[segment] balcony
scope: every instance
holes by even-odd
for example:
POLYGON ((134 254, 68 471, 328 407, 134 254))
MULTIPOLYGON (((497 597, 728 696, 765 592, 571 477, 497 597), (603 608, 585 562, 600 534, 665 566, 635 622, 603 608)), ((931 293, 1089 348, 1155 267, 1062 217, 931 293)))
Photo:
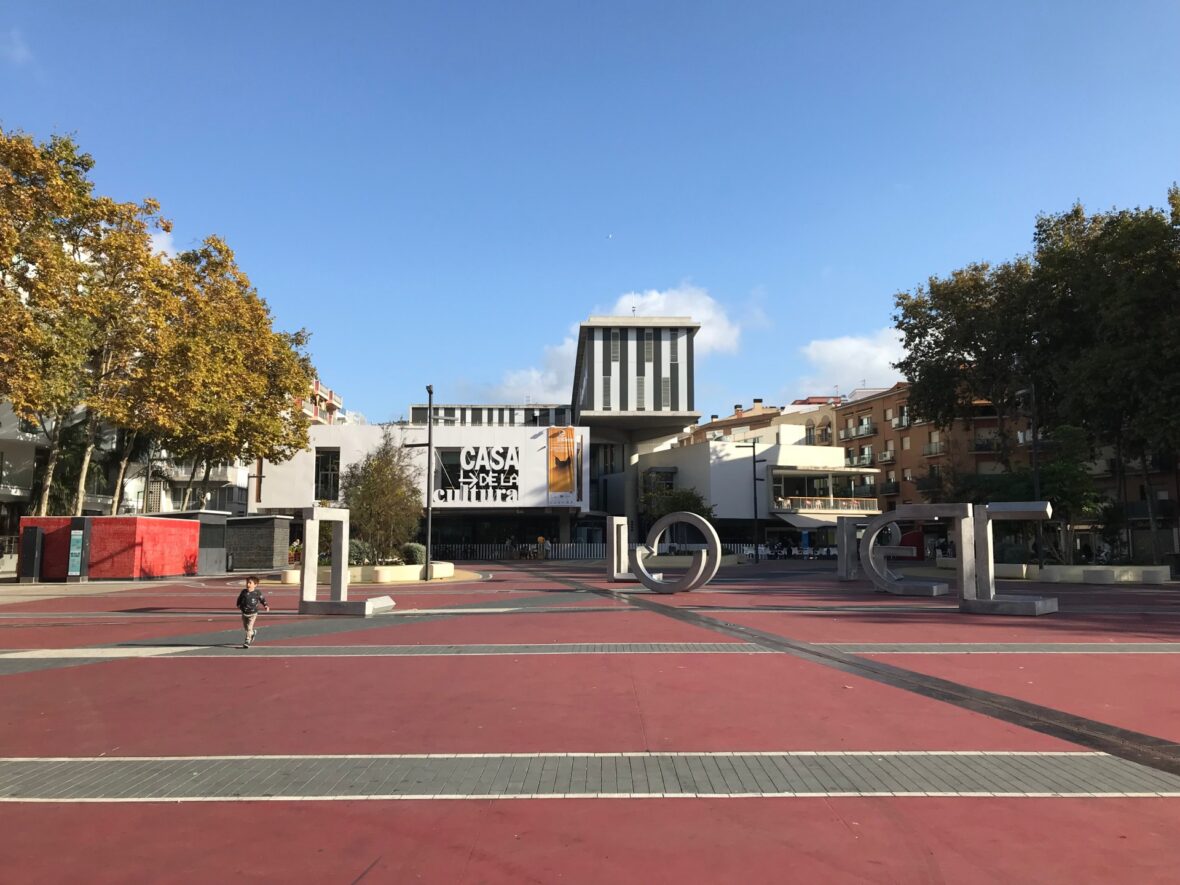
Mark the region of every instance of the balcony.
POLYGON ((874 484, 865 484, 852 487, 853 497, 866 498, 875 498, 877 494, 877 486, 874 484))
POLYGON ((942 480, 940 476, 927 476, 916 479, 915 483, 918 490, 923 492, 936 491, 941 490, 942 486, 942 480))
POLYGON ((879 510, 876 498, 852 497, 836 497, 816 496, 814 497, 778 497, 774 499, 772 510, 787 512, 829 511, 875 511, 879 510))
POLYGON ((946 453, 948 445, 944 442, 931 442, 923 446, 923 455, 929 457, 942 455, 946 453))
POLYGON ((896 455, 894 450, 887 450, 877 454, 877 463, 884 464, 894 463, 896 455))
POLYGON ((891 425, 893 429, 903 429, 908 428, 911 424, 910 417, 907 415, 902 415, 891 419, 891 425))
MULTIPOLYGON (((220 483, 237 482, 239 468, 224 465, 214 465, 210 470, 208 481, 212 483, 220 483)), ((169 481, 187 483, 192 473, 192 463, 187 464, 171 464, 162 469, 163 474, 169 481)), ((199 464, 193 480, 195 484, 200 484, 204 477, 204 466, 199 464)))
POLYGON ((845 458, 845 466, 849 467, 864 466, 871 466, 873 461, 871 452, 862 454, 845 458))
POLYGON ((972 442, 972 451, 977 454, 993 453, 999 450, 999 440, 995 437, 977 437, 972 442))
POLYGON ((0 501, 27 501, 31 501, 33 492, 32 486, 25 486, 17 484, 0 482, 0 501))
POLYGON ((839 440, 849 440, 872 436, 877 432, 877 427, 874 423, 870 423, 860 424, 851 428, 844 428, 839 431, 839 440))
POLYGON ((881 496, 890 496, 900 494, 900 482, 885 482, 880 485, 878 494, 881 496))

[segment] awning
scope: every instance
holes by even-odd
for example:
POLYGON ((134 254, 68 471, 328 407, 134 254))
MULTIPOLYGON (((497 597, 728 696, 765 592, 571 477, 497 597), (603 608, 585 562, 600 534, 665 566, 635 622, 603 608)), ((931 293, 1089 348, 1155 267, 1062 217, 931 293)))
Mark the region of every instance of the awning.
POLYGON ((814 517, 806 516, 794 513, 778 513, 773 514, 783 521, 797 528, 806 529, 816 528, 835 527, 837 523, 834 519, 825 519, 814 517))

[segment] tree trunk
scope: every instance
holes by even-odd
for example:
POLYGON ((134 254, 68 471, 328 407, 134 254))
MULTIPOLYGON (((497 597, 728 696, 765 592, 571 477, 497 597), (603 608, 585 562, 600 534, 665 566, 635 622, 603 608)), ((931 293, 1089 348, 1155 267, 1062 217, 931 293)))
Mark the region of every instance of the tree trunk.
POLYGON ((60 450, 61 416, 55 417, 52 434, 46 427, 45 419, 39 415, 38 420, 42 430, 49 441, 49 454, 46 464, 46 469, 37 512, 37 516, 46 516, 48 511, 50 491, 55 470, 60 450))
POLYGON ((185 487, 181 510, 186 511, 188 510, 192 495, 192 492, 198 465, 198 460, 194 454, 191 471, 185 487))
POLYGON ((51 442, 41 494, 38 509, 38 516, 46 516, 48 509, 50 490, 59 452, 59 448, 56 440, 51 442))
POLYGON ((137 432, 133 430, 128 433, 124 441, 124 448, 120 461, 118 475, 113 494, 113 499, 109 515, 117 515, 121 501, 126 470, 134 445, 137 432))
POLYGON ((150 489, 152 478, 153 456, 155 445, 154 441, 149 440, 149 444, 147 450, 146 472, 144 481, 143 502, 143 512, 146 513, 150 512, 150 489))
POLYGON ((95 420, 92 412, 87 409, 87 413, 84 438, 86 443, 83 453, 74 505, 74 516, 81 516, 83 512, 86 494, 85 489, 90 463, 95 446, 95 420))
POLYGON ((1134 560, 1133 539, 1128 512, 1128 505, 1124 459, 1121 435, 1116 442, 1116 484, 1123 513, 1126 554, 1130 560, 1134 560))
POLYGON ((1144 449, 1141 460, 1142 476, 1144 484, 1146 502, 1149 527, 1151 537, 1152 565, 1159 565, 1161 556, 1154 505, 1154 493, 1149 474, 1149 456, 1144 449))
POLYGON ((202 498, 201 503, 198 509, 202 510, 205 509, 205 501, 204 496, 207 492, 212 463, 207 457, 204 462, 205 468, 202 483, 202 498))

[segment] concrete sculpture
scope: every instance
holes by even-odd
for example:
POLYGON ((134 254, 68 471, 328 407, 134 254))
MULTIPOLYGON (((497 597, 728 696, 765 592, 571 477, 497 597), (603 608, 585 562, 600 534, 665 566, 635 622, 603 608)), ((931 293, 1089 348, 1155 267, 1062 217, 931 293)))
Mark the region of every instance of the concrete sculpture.
POLYGON ((848 517, 838 518, 838 576, 840 580, 854 580, 858 575, 858 565, 879 590, 893 594, 934 596, 950 592, 946 582, 906 578, 889 569, 886 559, 889 555, 913 556, 913 547, 895 547, 879 544, 877 539, 895 523, 947 518, 958 554, 956 567, 960 592, 960 610, 975 613, 1039 615, 1057 611, 1057 598, 996 594, 993 567, 992 520, 1037 520, 1049 518, 1052 511, 1049 502, 1000 502, 986 505, 950 504, 904 505, 873 518, 865 524, 857 558, 857 519, 848 517))
POLYGON ((384 596, 355 601, 348 601, 349 510, 341 508, 303 508, 304 529, 303 552, 300 576, 301 595, 299 609, 300 614, 330 614, 367 616, 394 608, 395 604, 390 597, 384 596), (332 525, 330 570, 331 578, 331 595, 329 600, 317 600, 317 584, 319 533, 321 523, 332 525))
POLYGON ((658 593, 688 592, 703 586, 715 577, 721 562, 721 543, 716 531, 708 521, 699 515, 687 512, 676 512, 663 516, 652 525, 645 544, 636 548, 632 571, 627 571, 628 547, 628 533, 625 518, 611 518, 608 523, 608 577, 613 581, 638 580, 645 588, 658 593), (693 550, 691 563, 685 573, 676 581, 663 581, 662 574, 648 572, 645 560, 653 555, 664 532, 671 526, 678 523, 691 525, 705 537, 705 550, 693 550))

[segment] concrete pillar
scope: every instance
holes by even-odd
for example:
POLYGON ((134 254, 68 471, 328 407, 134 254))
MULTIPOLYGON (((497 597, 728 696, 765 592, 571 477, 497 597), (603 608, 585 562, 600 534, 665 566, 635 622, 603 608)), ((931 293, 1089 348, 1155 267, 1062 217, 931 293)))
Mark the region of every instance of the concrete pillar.
POLYGON ((320 523, 318 519, 307 518, 304 522, 303 556, 300 575, 301 595, 301 601, 316 601, 318 562, 319 531, 320 523))
POLYGON ((625 517, 608 516, 606 520, 608 576, 608 580, 615 582, 620 581, 633 581, 636 577, 630 572, 629 541, 628 523, 625 517))
POLYGON ((838 560, 837 569, 837 576, 839 581, 849 581, 856 580, 858 576, 858 556, 856 532, 856 517, 837 517, 836 539, 838 560))
POLYGON ((348 563, 349 539, 349 526, 348 519, 332 523, 332 557, 331 580, 331 600, 336 601, 346 601, 348 597, 349 568, 348 563))
POLYGON ((954 522, 954 536, 956 540, 957 568, 960 593, 962 598, 967 598, 966 594, 976 587, 977 570, 979 565, 976 559, 976 534, 981 529, 973 515, 972 505, 962 505, 965 512, 954 522))
POLYGON ((988 516, 986 505, 974 505, 972 509, 975 534, 974 542, 975 578, 970 584, 964 583, 962 587, 962 598, 972 600, 993 600, 995 596, 994 571, 993 563, 994 555, 993 527, 988 516))

